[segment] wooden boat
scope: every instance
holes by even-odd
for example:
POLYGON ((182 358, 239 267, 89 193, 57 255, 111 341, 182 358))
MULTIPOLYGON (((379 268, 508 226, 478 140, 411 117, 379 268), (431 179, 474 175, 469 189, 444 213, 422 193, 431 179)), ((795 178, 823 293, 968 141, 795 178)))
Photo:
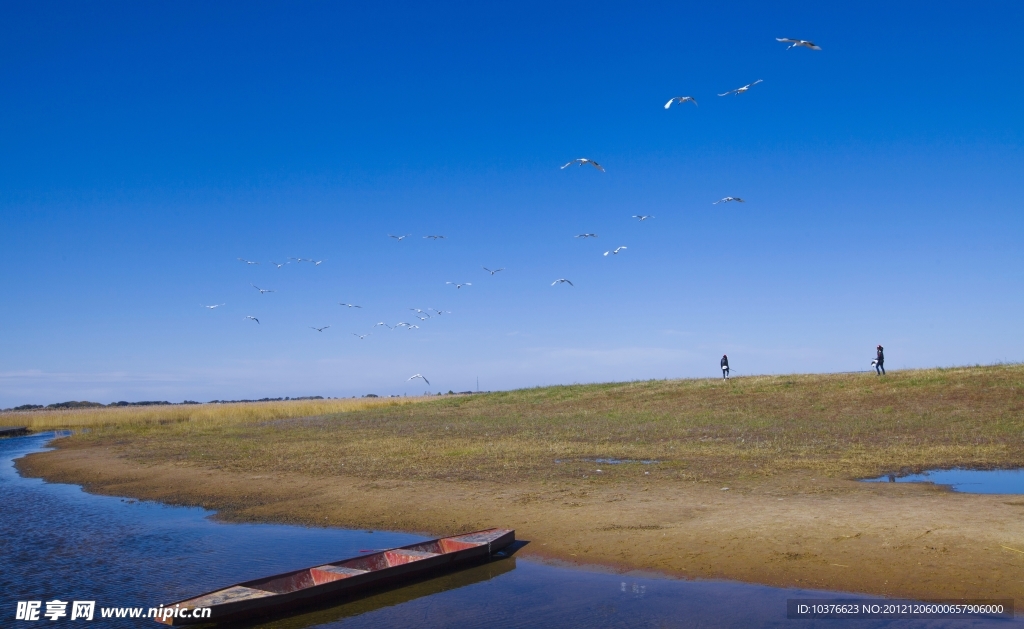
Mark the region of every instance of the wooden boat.
POLYGON ((515 542, 515 531, 508 529, 488 529, 450 537, 441 538, 240 583, 161 607, 180 609, 176 614, 155 618, 160 622, 171 625, 182 625, 232 621, 285 611, 428 575, 485 559, 515 542), (196 608, 209 608, 209 614, 193 619, 191 611, 196 608))

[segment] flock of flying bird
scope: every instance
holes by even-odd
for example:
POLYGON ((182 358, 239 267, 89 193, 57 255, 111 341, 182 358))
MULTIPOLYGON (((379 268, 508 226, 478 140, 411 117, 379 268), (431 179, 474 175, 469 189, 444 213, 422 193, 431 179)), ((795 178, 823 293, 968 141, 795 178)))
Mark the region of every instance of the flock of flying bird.
MULTIPOLYGON (((787 50, 797 47, 802 47, 820 52, 820 47, 810 41, 790 38, 775 38, 780 42, 789 44, 787 50)), ((562 170, 575 165, 582 166, 589 165, 601 172, 605 172, 605 167, 590 158, 577 158, 561 166, 562 170)), ((431 317, 451 313, 444 310, 409 308, 422 323, 431 317)), ((759 79, 753 82, 717 95, 721 97, 744 94, 763 81, 759 79)), ((667 111, 674 104, 692 103, 698 107, 697 100, 692 96, 676 96, 669 99, 663 106, 667 111)), ((297 264, 307 262, 318 267, 325 261, 292 257, 286 263, 269 262, 279 270, 293 261, 297 264)), ((375 324, 372 328, 383 326, 391 330, 403 328, 407 330, 419 329, 419 325, 403 322, 399 322, 392 326, 382 321, 375 324)), ((744 203, 744 199, 738 197, 726 196, 712 203, 718 204, 734 202, 744 203)), ((614 256, 627 249, 625 245, 604 252, 603 256, 614 256)), ((574 285, 568 278, 558 278, 552 282, 551 286, 562 284, 574 285)), ((452 285, 457 289, 472 286, 471 282, 458 283, 449 281, 445 285, 452 285)), ((406 382, 421 378, 429 387, 430 384, 426 377, 418 373, 408 378, 406 382)), ((656 217, 649 215, 634 215, 631 217, 643 222, 656 217)), ((412 234, 396 235, 388 234, 388 237, 400 242, 412 234)), ((435 241, 447 238, 443 235, 427 235, 422 238, 435 241)), ((584 239, 599 237, 594 233, 583 233, 574 237, 584 239)), ((483 267, 492 277, 506 268, 495 269, 483 267)), ((262 295, 276 291, 262 288, 250 283, 262 295)), ((321 333, 332 326, 327 325, 322 327, 308 326, 313 330, 321 333)), ((363 334, 351 333, 361 341, 373 333, 372 332, 363 334)), ((227 304, 202 305, 210 311, 227 304)), ((259 324, 259 318, 246 314, 245 319, 259 324)), ((358 304, 340 303, 341 306, 349 308, 361 308, 358 304)), ((258 265, 259 262, 237 258, 247 265, 258 265)))

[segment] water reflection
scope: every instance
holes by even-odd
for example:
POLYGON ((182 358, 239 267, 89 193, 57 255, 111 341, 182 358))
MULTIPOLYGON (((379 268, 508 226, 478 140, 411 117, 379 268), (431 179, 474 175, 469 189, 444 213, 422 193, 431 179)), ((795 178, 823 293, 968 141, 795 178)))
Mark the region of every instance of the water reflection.
POLYGON ((260 629, 302 629, 325 626, 348 618, 399 605, 422 598, 480 583, 510 572, 516 568, 515 556, 492 561, 438 577, 430 578, 395 589, 360 598, 353 601, 333 604, 313 611, 261 623, 254 626, 260 629))
POLYGON ((951 469, 949 470, 933 470, 918 474, 902 476, 889 475, 865 480, 865 482, 897 482, 901 483, 926 482, 951 486, 954 491, 966 493, 999 494, 1024 494, 1024 470, 1020 469, 1006 470, 985 470, 951 469))

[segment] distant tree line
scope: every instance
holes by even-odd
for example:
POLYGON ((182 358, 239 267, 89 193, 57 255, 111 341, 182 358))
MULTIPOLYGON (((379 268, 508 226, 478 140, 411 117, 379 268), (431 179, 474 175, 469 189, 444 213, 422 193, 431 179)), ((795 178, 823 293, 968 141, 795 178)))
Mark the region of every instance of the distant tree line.
MULTIPOLYGON (((68 401, 48 405, 26 404, 7 409, 2 409, 3 412, 12 411, 55 410, 63 410, 110 407, 127 407, 173 405, 180 404, 166 401, 145 401, 133 402, 121 401, 105 404, 87 401, 68 401)), ((213 400, 207 403, 214 404, 223 404, 303 400, 317 400, 326 399, 322 396, 306 396, 302 397, 290 397, 264 398, 253 400, 213 400)), ((196 405, 201 403, 196 401, 186 400, 179 405, 196 405)))

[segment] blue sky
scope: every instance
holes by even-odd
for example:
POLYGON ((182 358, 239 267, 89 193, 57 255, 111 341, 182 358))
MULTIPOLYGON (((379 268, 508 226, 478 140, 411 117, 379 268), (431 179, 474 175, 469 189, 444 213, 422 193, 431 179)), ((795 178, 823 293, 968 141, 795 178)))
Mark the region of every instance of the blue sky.
POLYGON ((885 344, 891 369, 1024 360, 1021 333, 1024 217, 1024 54, 1018 44, 1024 9, 1019 3, 773 3, 666 3, 638 8, 621 3, 186 3, 37 3, 4 4, 0 37, 0 406, 82 399, 97 401, 422 393, 425 385, 405 379, 422 372, 436 391, 507 388, 562 383, 718 375, 718 357, 727 352, 737 374, 866 370, 876 344, 885 344), (810 38, 824 50, 788 49, 774 37, 810 38), (607 170, 558 167, 579 156, 598 160, 607 170), (429 307, 452 312, 420 323, 408 309, 429 307), (418 331, 372 329, 376 321, 418 323, 418 331), (739 97, 715 95, 758 79, 764 81, 739 97), (700 104, 662 108, 675 95, 693 95, 700 104), (325 261, 273 268, 291 256, 325 261), (745 204, 711 205, 728 194, 746 199, 745 204), (481 266, 507 268, 491 278, 481 266), (260 296, 249 283, 277 291, 260 296), (576 286, 549 286, 563 276, 576 286), (444 282, 473 282, 459 291, 444 282))

